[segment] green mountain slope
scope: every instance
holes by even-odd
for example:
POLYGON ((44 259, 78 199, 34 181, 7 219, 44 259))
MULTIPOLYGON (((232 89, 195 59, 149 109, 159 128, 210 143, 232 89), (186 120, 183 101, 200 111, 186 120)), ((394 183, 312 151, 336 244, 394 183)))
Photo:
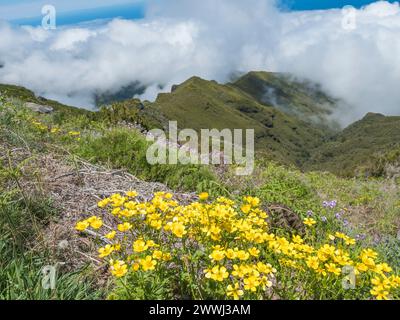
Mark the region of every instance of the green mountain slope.
POLYGON ((342 175, 353 175, 367 168, 373 168, 376 161, 384 155, 390 152, 398 147, 400 139, 400 117, 387 117, 383 115, 374 113, 369 113, 361 120, 356 122, 348 127, 336 136, 329 142, 323 145, 315 151, 310 161, 306 166, 307 169, 318 170, 325 170, 342 175))
POLYGON ((4 84, 0 84, 0 91, 2 94, 11 98, 15 98, 21 100, 25 102, 30 102, 44 105, 49 106, 55 109, 55 111, 73 114, 78 115, 89 115, 94 113, 90 111, 72 106, 65 105, 56 101, 44 98, 44 97, 37 96, 30 90, 26 88, 20 86, 4 84))
MULTIPOLYGON (((141 101, 137 99, 132 99, 119 102, 115 102, 107 106, 101 108, 96 112, 71 106, 65 105, 56 101, 37 96, 30 90, 20 86, 0 84, 0 93, 5 96, 12 99, 16 99, 23 102, 30 102, 41 105, 53 107, 54 111, 54 115, 59 124, 64 120, 76 119, 76 121, 84 121, 88 122, 93 121, 100 121, 104 120, 108 123, 116 124, 122 121, 131 122, 140 122, 144 128, 148 129, 156 127, 161 128, 166 119, 152 108, 145 108, 141 101)), ((106 99, 105 95, 102 99, 106 99)))
POLYGON ((160 94, 153 104, 149 104, 146 106, 160 111, 166 118, 177 121, 180 128, 192 128, 196 130, 210 128, 225 129, 254 129, 256 138, 256 149, 265 151, 272 158, 286 163, 299 164, 307 159, 311 150, 322 143, 330 131, 321 129, 303 121, 294 116, 286 114, 274 107, 259 103, 249 94, 234 86, 220 84, 214 81, 207 81, 197 77, 194 77, 175 87, 171 93, 160 94))
POLYGON ((310 82, 294 80, 293 76, 288 74, 264 72, 251 72, 234 81, 231 85, 240 89, 247 93, 260 103, 273 106, 286 113, 298 117, 304 121, 325 126, 330 126, 337 128, 337 124, 327 119, 335 109, 338 101, 326 95, 317 85, 310 82))

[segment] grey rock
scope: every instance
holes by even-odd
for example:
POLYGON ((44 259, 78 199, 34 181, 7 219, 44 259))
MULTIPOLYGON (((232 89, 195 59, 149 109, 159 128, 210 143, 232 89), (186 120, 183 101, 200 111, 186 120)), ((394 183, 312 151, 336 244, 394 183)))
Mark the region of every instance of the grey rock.
POLYGON ((25 107, 31 109, 32 111, 45 114, 51 113, 55 110, 52 107, 41 105, 35 103, 27 102, 26 104, 25 102, 25 107))

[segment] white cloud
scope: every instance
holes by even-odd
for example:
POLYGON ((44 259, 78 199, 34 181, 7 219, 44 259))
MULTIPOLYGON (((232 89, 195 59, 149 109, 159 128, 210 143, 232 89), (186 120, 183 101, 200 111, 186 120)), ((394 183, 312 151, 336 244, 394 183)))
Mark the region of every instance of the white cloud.
POLYGON ((347 30, 342 28, 343 15, 341 10, 286 13, 279 12, 272 0, 204 0, 200 1, 178 0, 162 1, 150 1, 147 19, 137 21, 115 20, 104 25, 80 25, 68 29, 62 28, 55 31, 45 31, 39 28, 12 28, 5 24, 0 24, 0 59, 6 66, 0 70, 0 82, 20 84, 31 88, 39 94, 88 106, 95 90, 115 90, 136 80, 150 86, 144 97, 153 100, 158 91, 158 84, 165 85, 167 91, 172 84, 180 82, 194 75, 226 82, 232 72, 238 71, 263 70, 290 72, 300 77, 306 77, 320 83, 330 94, 344 99, 354 107, 340 112, 341 120, 346 124, 359 118, 370 111, 392 114, 400 114, 400 56, 400 8, 398 3, 378 2, 357 11, 355 29, 347 30))

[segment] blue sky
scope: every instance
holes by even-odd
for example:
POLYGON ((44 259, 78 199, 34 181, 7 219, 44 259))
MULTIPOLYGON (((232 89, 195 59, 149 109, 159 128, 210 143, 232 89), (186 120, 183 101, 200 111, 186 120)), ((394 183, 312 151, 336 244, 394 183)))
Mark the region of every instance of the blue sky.
POLYGON ((70 24, 97 19, 101 19, 117 17, 123 17, 129 19, 133 19, 143 17, 144 13, 144 6, 145 0, 0 0, 0 18, 16 24, 32 24, 30 25, 40 24, 42 18, 41 9, 44 5, 50 4, 54 5, 57 11, 57 24, 61 25, 66 24, 70 24))
MULTIPOLYGON (((347 5, 351 5, 358 8, 371 3, 376 2, 376 0, 282 0, 284 6, 286 6, 290 9, 295 10, 309 10, 324 9, 337 8, 341 8, 347 5)), ((390 2, 396 2, 394 1, 389 1, 390 2)))
MULTIPOLYGON (((41 21, 41 9, 43 5, 51 3, 57 8, 57 25, 71 24, 98 19, 104 19, 118 17, 122 17, 128 19, 137 19, 143 17, 145 8, 146 0, 44 0, 0 0, 0 18, 11 22, 15 24, 20 24, 39 25, 41 21)), ((281 0, 281 7, 285 10, 310 10, 336 8, 340 8, 346 5, 351 5, 358 7, 374 2, 374 0, 281 0)))

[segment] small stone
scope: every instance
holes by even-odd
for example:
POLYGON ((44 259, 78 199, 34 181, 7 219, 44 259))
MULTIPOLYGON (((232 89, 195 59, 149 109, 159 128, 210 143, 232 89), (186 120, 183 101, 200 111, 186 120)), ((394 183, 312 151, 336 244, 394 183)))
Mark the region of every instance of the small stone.
POLYGON ((32 111, 45 114, 51 113, 55 110, 52 107, 41 105, 34 103, 30 102, 26 102, 28 103, 25 103, 25 107, 31 109, 32 111))

